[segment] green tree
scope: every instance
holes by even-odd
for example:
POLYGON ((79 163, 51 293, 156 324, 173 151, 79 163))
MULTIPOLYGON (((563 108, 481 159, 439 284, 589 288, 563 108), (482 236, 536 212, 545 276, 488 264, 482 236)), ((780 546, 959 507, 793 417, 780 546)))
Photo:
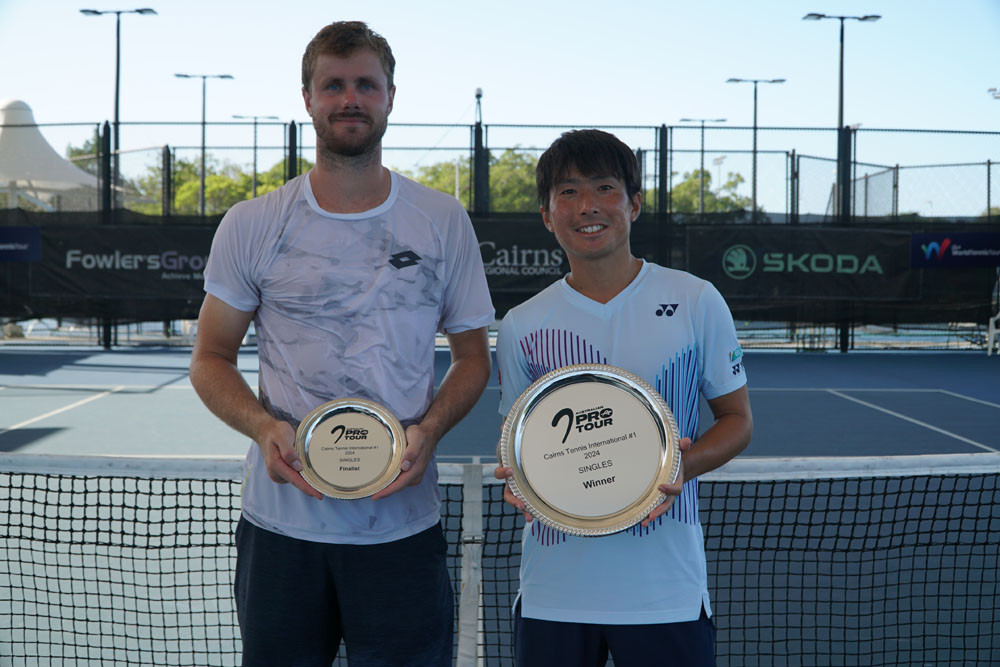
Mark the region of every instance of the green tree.
MULTIPOLYGON (((514 148, 505 150, 498 155, 490 153, 490 210, 496 212, 536 212, 538 208, 534 171, 537 159, 527 153, 514 148)), ((415 170, 398 170, 403 174, 422 184, 445 193, 454 195, 456 182, 456 161, 446 161, 419 167, 415 170)), ((471 170, 468 159, 458 160, 457 168, 458 172, 459 200, 466 206, 470 201, 471 170)))
POLYGON ((539 208, 535 176, 535 167, 538 159, 527 153, 513 149, 508 149, 496 157, 490 154, 490 210, 496 212, 537 212, 539 208))
MULTIPOLYGON (((207 215, 217 215, 226 211, 237 202, 252 198, 252 173, 241 167, 227 163, 220 163, 210 155, 206 155, 205 195, 207 215)), ((146 172, 134 180, 123 179, 122 187, 125 191, 126 207, 132 210, 151 215, 162 214, 162 162, 158 159, 147 166, 146 172)), ((200 173, 200 157, 190 160, 178 158, 172 162, 171 173, 173 199, 172 212, 184 215, 196 215, 200 214, 199 197, 201 184, 200 173)), ((285 183, 285 160, 280 160, 265 172, 258 172, 258 197, 274 190, 285 183)), ((68 145, 67 156, 91 155, 96 152, 98 136, 79 147, 68 145)), ((88 162, 78 162, 77 165, 97 175, 99 162, 95 159, 88 162)), ((303 158, 299 158, 298 173, 302 174, 312 168, 313 163, 303 158)))
MULTIPOLYGON (((711 173, 706 170, 702 172, 704 180, 704 212, 713 213, 746 210, 751 209, 751 199, 747 197, 741 197, 736 192, 736 188, 745 181, 739 173, 728 172, 726 183, 712 191, 711 173)), ((701 185, 698 170, 691 172, 684 172, 682 181, 674 186, 671 192, 672 211, 682 213, 695 213, 699 211, 701 185)), ((757 210, 762 210, 759 204, 757 210)))
POLYGON ((442 192, 454 195, 456 187, 456 168, 457 166, 458 200, 467 206, 470 201, 471 168, 468 159, 458 158, 454 161, 446 161, 418 167, 415 172, 411 170, 397 170, 402 174, 426 186, 442 192))
MULTIPOLYGON (((228 164, 220 166, 213 160, 211 166, 206 162, 205 190, 205 215, 214 215, 223 213, 236 203, 250 198, 252 190, 251 176, 245 173, 237 166, 228 164)), ((201 179, 197 171, 193 178, 186 178, 180 182, 175 177, 173 212, 180 214, 197 215, 200 211, 200 201, 201 179)))
POLYGON ((95 130, 94 136, 84 142, 81 146, 77 147, 69 144, 66 150, 66 157, 72 161, 75 166, 95 176, 99 174, 99 169, 100 163, 97 157, 100 143, 99 136, 95 130), (73 160, 74 158, 86 158, 82 159, 73 160))
MULTIPOLYGON (((209 155, 206 162, 205 194, 207 215, 222 214, 237 202, 252 198, 252 175, 241 167, 227 163, 221 165, 209 155)), ((173 195, 172 212, 181 215, 198 215, 200 211, 199 199, 201 186, 200 171, 200 159, 190 160, 180 158, 173 161, 171 173, 173 195)), ((130 209, 153 215, 161 214, 162 165, 158 162, 149 167, 146 173, 136 181, 135 188, 141 201, 128 204, 130 209)), ((257 195, 261 196, 278 188, 285 182, 285 161, 281 160, 266 171, 258 173, 257 195)), ((299 174, 308 171, 313 165, 308 160, 299 159, 299 174)))

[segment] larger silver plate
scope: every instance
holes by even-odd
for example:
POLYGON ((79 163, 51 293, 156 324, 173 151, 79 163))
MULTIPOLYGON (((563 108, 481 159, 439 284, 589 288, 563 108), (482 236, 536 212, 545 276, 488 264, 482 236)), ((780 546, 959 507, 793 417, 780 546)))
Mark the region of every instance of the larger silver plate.
POLYGON ((302 475, 310 485, 326 495, 343 499, 355 499, 369 496, 388 486, 399 474, 399 467, 405 447, 405 435, 400 422, 384 407, 372 401, 358 398, 346 398, 328 402, 313 410, 300 424, 297 430, 295 444, 300 461, 303 466, 302 475))
POLYGON ((638 376, 619 368, 594 363, 566 366, 542 376, 522 393, 510 412, 504 426, 500 447, 502 465, 514 469, 513 479, 509 480, 512 492, 524 502, 528 511, 541 522, 575 536, 601 536, 625 530, 643 519, 666 498, 658 489, 659 484, 676 482, 680 464, 679 436, 674 416, 660 395, 638 376))

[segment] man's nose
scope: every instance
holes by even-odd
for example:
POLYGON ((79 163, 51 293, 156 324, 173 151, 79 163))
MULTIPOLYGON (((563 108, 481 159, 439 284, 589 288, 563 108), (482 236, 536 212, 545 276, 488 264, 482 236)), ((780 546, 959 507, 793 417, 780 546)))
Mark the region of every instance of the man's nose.
POLYGON ((344 108, 355 108, 359 106, 357 91, 352 86, 346 86, 343 104, 344 108))

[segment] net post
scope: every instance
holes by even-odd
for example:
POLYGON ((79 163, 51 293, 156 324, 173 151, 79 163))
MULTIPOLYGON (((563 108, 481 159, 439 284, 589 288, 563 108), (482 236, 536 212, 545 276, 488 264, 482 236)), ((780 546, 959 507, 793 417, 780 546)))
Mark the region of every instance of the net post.
POLYGON ((483 478, 482 465, 477 463, 462 464, 463 474, 461 587, 458 620, 458 638, 456 667, 475 667, 478 663, 478 636, 480 620, 480 606, 482 576, 481 569, 483 538, 483 478))
POLYGON ((287 151, 287 155, 286 182, 298 176, 299 158, 297 138, 297 127, 294 120, 288 124, 287 138, 288 142, 287 151))
POLYGON ((991 201, 991 160, 987 159, 986 164, 986 182, 987 204, 986 208, 987 212, 987 224, 992 224, 991 201))
POLYGON ((169 145, 164 145, 161 149, 161 215, 164 217, 170 217, 172 213, 173 189, 172 156, 169 145))

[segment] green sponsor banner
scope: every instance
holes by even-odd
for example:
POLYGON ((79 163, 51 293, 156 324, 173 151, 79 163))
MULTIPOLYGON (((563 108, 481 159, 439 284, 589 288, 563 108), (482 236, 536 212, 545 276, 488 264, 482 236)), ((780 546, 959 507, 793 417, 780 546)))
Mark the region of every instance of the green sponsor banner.
POLYGON ((698 227, 687 230, 688 265, 692 273, 712 282, 727 299, 890 301, 920 300, 921 296, 921 273, 910 269, 910 235, 906 232, 777 227, 698 227))

